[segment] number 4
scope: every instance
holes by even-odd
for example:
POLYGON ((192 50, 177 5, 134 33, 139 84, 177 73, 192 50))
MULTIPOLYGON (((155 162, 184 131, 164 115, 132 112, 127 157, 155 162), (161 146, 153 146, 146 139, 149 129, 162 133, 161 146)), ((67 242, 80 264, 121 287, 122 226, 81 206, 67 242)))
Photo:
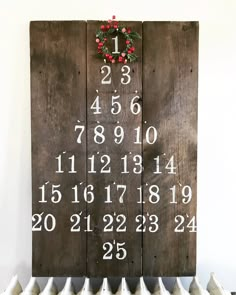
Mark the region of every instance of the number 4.
POLYGON ((94 110, 93 114, 99 114, 103 113, 101 111, 100 103, 100 99, 98 95, 92 104, 90 108, 92 110, 94 110))

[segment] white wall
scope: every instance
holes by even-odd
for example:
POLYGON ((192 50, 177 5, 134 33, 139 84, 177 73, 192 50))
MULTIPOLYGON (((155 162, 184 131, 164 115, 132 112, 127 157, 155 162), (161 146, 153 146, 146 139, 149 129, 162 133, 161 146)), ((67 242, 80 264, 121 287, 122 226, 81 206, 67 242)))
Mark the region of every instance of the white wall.
POLYGON ((235 174, 236 160, 235 154, 236 148, 235 132, 236 122, 236 28, 235 22, 236 14, 236 0, 178 0, 152 0, 142 1, 128 0, 124 1, 94 0, 69 0, 65 1, 55 0, 5 0, 0 0, 0 7, 0 292, 6 287, 12 275, 18 273, 24 287, 31 274, 31 158, 30 113, 29 20, 56 20, 109 19, 114 13, 120 20, 200 20, 199 94, 198 181, 198 217, 197 272, 204 286, 207 282, 211 271, 215 272, 223 286, 231 291, 236 291, 236 233, 235 229, 236 223, 236 195, 235 174))

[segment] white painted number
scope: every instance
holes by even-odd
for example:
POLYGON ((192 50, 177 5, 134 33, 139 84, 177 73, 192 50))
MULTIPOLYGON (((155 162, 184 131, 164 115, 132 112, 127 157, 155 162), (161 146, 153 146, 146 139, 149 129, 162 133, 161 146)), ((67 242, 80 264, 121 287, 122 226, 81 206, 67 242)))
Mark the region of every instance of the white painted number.
POLYGON ((121 69, 122 75, 123 77, 121 79, 121 83, 124 85, 126 85, 130 83, 131 82, 131 78, 129 74, 130 72, 130 67, 126 65, 124 65, 121 69))
POLYGON ((138 100, 141 98, 138 96, 134 96, 131 101, 130 105, 130 109, 132 113, 132 114, 137 115, 140 113, 141 109, 141 107, 139 103, 138 104, 138 100))
POLYGON ((40 213, 42 214, 34 214, 32 217, 32 221, 37 223, 33 224, 32 231, 42 231, 43 227, 46 231, 51 232, 55 229, 56 225, 56 221, 55 217, 51 214, 49 214, 45 215, 44 220, 43 218, 44 212, 40 213))
POLYGON ((138 155, 135 155, 133 158, 133 160, 135 164, 136 167, 133 168, 133 172, 136 174, 141 174, 143 169, 142 164, 142 156, 138 155))
POLYGON ((166 170, 170 170, 168 172, 168 174, 176 174, 175 169, 176 171, 176 167, 174 165, 174 156, 171 156, 170 160, 169 161, 165 167, 166 170))
POLYGON ((120 97, 120 95, 116 96, 112 96, 112 104, 111 113, 114 115, 116 115, 120 113, 121 111, 121 104, 117 101, 120 97))
MULTIPOLYGON (((101 74, 104 74, 104 76, 102 80, 101 79, 101 84, 111 84, 112 81, 111 76, 111 67, 107 65, 105 65, 101 67, 101 74)), ((130 71, 130 67, 126 65, 123 65, 121 69, 122 74, 121 83, 124 85, 126 85, 130 83, 131 81, 130 71)), ((113 39, 115 42, 115 52, 112 53, 118 53, 118 37, 113 38, 113 39)))
POLYGON ((114 140, 116 144, 121 144, 123 142, 124 136, 124 131, 123 127, 119 126, 116 126, 114 130, 114 134, 115 138, 114 140))
MULTIPOLYGON (((192 198, 192 190, 190 186, 187 185, 183 187, 181 191, 182 197, 182 202, 183 204, 187 204, 191 202, 192 198)), ((173 204, 177 204, 176 191, 176 185, 174 185, 174 186, 170 188, 170 189, 172 193, 172 199, 170 203, 173 204)))
MULTIPOLYGON (((124 195, 126 191, 127 187, 126 185, 116 185, 116 190, 118 191, 116 192, 121 191, 120 195, 119 196, 119 203, 124 203, 124 195)), ((112 203, 111 196, 111 185, 107 185, 109 186, 105 187, 106 193, 107 193, 105 203, 112 203)))
POLYGON ((104 243, 103 246, 103 250, 106 251, 104 255, 103 254, 103 259, 106 260, 112 260, 113 256, 113 252, 114 246, 116 246, 115 253, 116 253, 115 256, 118 260, 122 260, 126 258, 127 254, 127 250, 124 248, 125 244, 125 242, 121 243, 119 243, 114 240, 113 243, 109 242, 104 243))
POLYGON ((139 224, 136 228, 136 232, 146 232, 148 230, 150 232, 157 232, 159 228, 158 222, 159 220, 157 216, 153 214, 149 216, 148 212, 147 215, 147 217, 143 215, 137 215, 135 221, 139 224), (149 225, 147 228, 146 223, 149 223, 149 225))
POLYGON ((100 102, 100 98, 101 97, 97 96, 94 101, 90 108, 91 110, 95 110, 93 112, 93 114, 99 114, 103 113, 101 111, 100 102))
POLYGON ((150 192, 149 198, 149 202, 153 204, 155 204, 159 202, 160 200, 160 195, 158 194, 159 192, 159 187, 156 185, 151 185, 149 188, 149 194, 150 192))
MULTIPOLYGON (((62 195, 59 189, 61 185, 52 185, 51 188, 51 194, 52 194, 50 198, 53 204, 54 203, 59 203, 61 201, 62 197, 62 195)), ((46 185, 50 183, 48 182, 45 183, 45 184, 40 187, 39 186, 39 190, 41 190, 41 200, 39 200, 39 203, 47 203, 46 196, 45 198, 46 185)))
POLYGON ((73 214, 70 218, 71 223, 75 223, 72 226, 70 231, 73 232, 80 232, 80 225, 79 225, 80 223, 82 211, 78 214, 73 214))
POLYGON ((119 54, 120 52, 118 50, 118 36, 115 37, 111 39, 114 40, 115 44, 115 51, 112 52, 112 54, 119 54))
POLYGON ((154 144, 156 142, 157 138, 157 131, 155 127, 151 126, 147 129, 146 134, 146 142, 149 144, 154 144))
MULTIPOLYGON (((125 227, 126 220, 126 216, 124 214, 120 214, 116 216, 115 212, 114 214, 115 220, 117 224, 116 230, 114 231, 118 232, 126 232, 126 225, 125 227)), ((112 215, 111 214, 107 214, 103 216, 103 222, 108 224, 105 225, 103 232, 113 232, 114 230, 113 223, 114 223, 114 219, 112 215)))
MULTIPOLYGON (((80 224, 81 219, 82 211, 78 214, 73 214, 70 218, 71 223, 73 223, 73 225, 71 227, 70 231, 73 232, 80 232, 81 229, 80 224)), ((84 218, 86 221, 86 229, 83 231, 88 232, 92 232, 91 227, 91 219, 90 215, 86 216, 84 218)))
POLYGON ((108 167, 110 163, 111 159, 110 156, 106 155, 102 155, 104 156, 101 156, 101 163, 104 163, 104 166, 102 167, 100 172, 103 173, 111 173, 111 167, 108 167))
POLYGON ((84 190, 84 199, 86 203, 92 203, 94 200, 94 196, 93 189, 94 191, 94 186, 90 184, 91 185, 87 185, 84 190))
POLYGON ((104 134, 105 128, 101 125, 99 125, 95 127, 94 132, 95 133, 94 138, 94 142, 98 144, 103 144, 105 140, 105 138, 104 134))
POLYGON ((187 214, 185 219, 185 217, 181 215, 177 215, 175 218, 175 223, 177 223, 177 226, 176 226, 174 231, 177 232, 184 232, 186 228, 189 229, 189 232, 196 232, 197 230, 196 219, 194 215, 189 222, 188 222, 186 226, 184 225, 186 218, 190 218, 189 217, 187 214))
MULTIPOLYGON (((111 173, 111 169, 110 165, 111 159, 109 155, 102 155, 100 158, 100 162, 104 165, 101 168, 100 173, 111 173)), ((97 173, 97 171, 95 169, 95 155, 93 155, 87 159, 90 161, 90 169, 88 169, 88 173, 97 173)))
POLYGON ((105 75, 102 80, 101 83, 102 84, 111 84, 111 77, 109 77, 111 73, 111 67, 107 65, 105 65, 101 67, 101 73, 104 74, 105 74, 105 75))
POLYGON ((79 130, 79 133, 77 139, 77 143, 81 144, 82 142, 81 138, 82 140, 82 135, 85 129, 85 126, 81 125, 75 125, 75 131, 79 130))

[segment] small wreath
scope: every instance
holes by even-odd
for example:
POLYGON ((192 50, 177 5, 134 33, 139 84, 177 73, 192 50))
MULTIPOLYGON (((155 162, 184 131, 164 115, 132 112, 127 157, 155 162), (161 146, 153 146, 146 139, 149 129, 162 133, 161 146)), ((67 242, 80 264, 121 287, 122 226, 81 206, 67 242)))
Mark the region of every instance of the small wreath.
POLYGON ((133 62, 137 60, 137 55, 133 52, 135 52, 134 41, 136 39, 141 39, 140 35, 137 32, 131 31, 131 29, 122 25, 121 26, 114 15, 111 20, 108 20, 106 24, 101 25, 99 29, 96 34, 96 40, 98 53, 98 57, 103 58, 105 63, 107 62, 112 63, 117 63, 115 62, 122 63, 133 62), (123 36, 125 40, 126 48, 122 52, 116 53, 110 51, 106 45, 107 40, 109 35, 110 35, 116 32, 119 33, 123 36))

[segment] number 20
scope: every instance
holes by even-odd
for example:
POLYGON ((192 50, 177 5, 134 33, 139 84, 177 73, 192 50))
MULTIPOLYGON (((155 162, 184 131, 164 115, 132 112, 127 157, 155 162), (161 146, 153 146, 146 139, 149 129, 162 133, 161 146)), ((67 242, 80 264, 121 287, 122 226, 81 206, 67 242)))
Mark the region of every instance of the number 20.
MULTIPOLYGON (((107 65, 105 65, 101 67, 101 73, 105 75, 104 76, 102 80, 101 79, 101 84, 111 84, 112 80, 111 79, 111 67, 107 65)), ((131 81, 130 71, 130 67, 126 65, 124 65, 123 67, 122 65, 121 71, 122 73, 121 84, 126 85, 130 83, 131 81)))

